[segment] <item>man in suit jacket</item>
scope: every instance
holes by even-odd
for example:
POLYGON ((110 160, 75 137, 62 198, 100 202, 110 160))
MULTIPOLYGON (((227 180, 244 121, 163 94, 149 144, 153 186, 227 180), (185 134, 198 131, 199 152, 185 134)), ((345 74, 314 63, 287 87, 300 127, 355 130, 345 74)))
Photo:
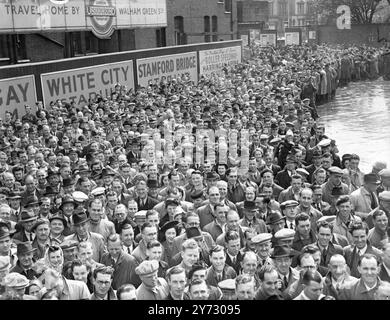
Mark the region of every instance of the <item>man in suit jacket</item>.
POLYGON ((329 271, 325 277, 323 293, 326 295, 331 296, 338 300, 340 292, 340 290, 344 288, 348 288, 355 284, 358 280, 357 278, 350 276, 347 269, 347 265, 344 257, 339 254, 334 254, 330 259, 329 266, 329 271))
POLYGON ((280 171, 276 176, 275 179, 275 183, 282 187, 284 189, 286 189, 291 185, 293 172, 295 171, 297 163, 294 156, 290 155, 286 157, 286 164, 284 170, 280 171))
POLYGON ((241 251, 240 237, 237 231, 228 231, 225 237, 225 244, 226 260, 226 264, 230 266, 235 270, 237 274, 240 274, 242 267, 241 263, 243 259, 244 255, 241 251))
POLYGON ((200 219, 200 227, 203 229, 204 226, 214 221, 215 213, 215 205, 219 204, 220 202, 220 195, 218 187, 211 187, 208 192, 209 199, 210 203, 202 206, 197 209, 195 211, 198 215, 200 219))
POLYGON ((111 266, 114 270, 112 282, 112 287, 115 291, 123 284, 131 283, 136 286, 141 285, 141 280, 137 284, 134 281, 136 277, 135 270, 138 264, 135 258, 131 255, 123 251, 120 237, 116 233, 108 237, 107 245, 108 253, 104 254, 101 260, 101 263, 107 266, 111 266))
POLYGON ((300 276, 299 271, 291 267, 292 259, 294 255, 293 250, 289 246, 285 245, 276 245, 271 256, 271 257, 278 273, 278 276, 281 281, 282 286, 281 286, 280 290, 284 298, 287 299, 289 298, 288 293, 293 283, 299 280, 300 276))
POLYGON ((303 274, 302 279, 302 283, 304 286, 304 288, 298 296, 293 299, 294 300, 320 300, 324 297, 325 297, 322 293, 322 291, 314 291, 323 288, 322 280, 322 277, 317 273, 319 272, 314 272, 310 270, 306 270, 303 274))
POLYGON ((333 225, 325 220, 319 220, 317 227, 317 234, 318 240, 316 243, 321 252, 321 259, 320 266, 327 267, 329 263, 330 259, 333 255, 338 254, 343 255, 343 249, 340 245, 332 243, 333 229, 333 225))
POLYGON ((216 245, 218 246, 213 247, 210 253, 210 260, 211 266, 207 269, 206 278, 206 284, 213 286, 218 286, 218 283, 224 280, 228 279, 232 279, 236 278, 237 274, 233 268, 226 264, 226 252, 222 246, 216 245))
POLYGON ((137 202, 138 208, 139 211, 144 210, 150 210, 154 208, 159 202, 156 200, 148 196, 148 189, 147 185, 145 181, 142 180, 137 183, 136 188, 136 192, 138 196, 135 200, 137 202))
POLYGON ((364 254, 371 254, 375 255, 377 259, 381 259, 382 252, 378 249, 372 246, 367 239, 368 233, 368 226, 364 223, 358 222, 351 225, 351 233, 354 239, 354 243, 348 246, 343 249, 347 264, 350 269, 350 274, 355 277, 360 277, 360 272, 358 271, 358 267, 360 259, 364 254))
POLYGON ((291 186, 289 186, 279 194, 278 201, 280 203, 282 203, 286 201, 291 200, 299 201, 299 195, 303 185, 302 176, 296 174, 292 176, 291 182, 291 186))
POLYGON ((45 287, 48 290, 56 288, 58 292, 62 292, 59 296, 59 300, 90 300, 90 293, 86 283, 76 280, 69 280, 67 279, 55 270, 51 268, 44 270, 42 278, 44 279, 45 287))
POLYGON ((307 180, 310 184, 313 180, 313 173, 318 169, 321 167, 322 154, 321 152, 316 150, 314 152, 312 157, 313 163, 303 168, 309 173, 308 180, 307 180))
POLYGON ((261 171, 261 175, 262 181, 259 187, 259 190, 262 190, 263 186, 273 187, 272 188, 273 194, 273 198, 276 199, 278 199, 280 194, 284 189, 280 186, 274 182, 274 176, 275 174, 269 169, 264 169, 261 171))
POLYGON ((358 269, 360 280, 350 287, 340 290, 339 300, 374 300, 374 295, 377 289, 382 281, 378 278, 379 272, 379 259, 374 255, 366 253, 360 257, 358 263, 358 269))
POLYGON ((225 205, 221 204, 217 204, 215 208, 215 220, 208 224, 203 227, 203 231, 207 232, 210 234, 214 241, 223 233, 225 224, 226 222, 226 215, 229 211, 229 207, 225 205))
POLYGON ((390 282, 390 244, 388 243, 387 243, 383 246, 382 251, 382 262, 379 274, 379 278, 383 281, 385 281, 390 282))
MULTIPOLYGON (((188 239, 187 233, 183 233, 182 235, 178 236, 174 239, 173 246, 172 256, 174 257, 179 253, 180 253, 182 249, 181 247, 183 242, 188 239)), ((210 234, 206 232, 201 231, 202 240, 201 241, 203 246, 205 250, 202 250, 209 252, 209 251, 215 244, 215 243, 210 234)))

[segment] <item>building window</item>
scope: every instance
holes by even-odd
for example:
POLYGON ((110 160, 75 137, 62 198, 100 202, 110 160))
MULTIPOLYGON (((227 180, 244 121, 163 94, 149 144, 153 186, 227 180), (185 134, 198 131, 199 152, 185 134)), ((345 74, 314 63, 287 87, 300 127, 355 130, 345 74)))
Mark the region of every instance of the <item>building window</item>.
POLYGON ((305 3, 303 2, 298 2, 297 5, 297 14, 300 15, 304 15, 305 13, 305 3))
POLYGON ((286 16, 287 16, 287 3, 285 2, 279 2, 279 15, 286 16))
POLYGON ((156 46, 159 47, 165 47, 166 45, 166 28, 160 28, 156 30, 156 46))
POLYGON ((237 21, 238 23, 243 22, 243 3, 242 1, 238 1, 237 4, 237 21))
POLYGON ((307 14, 311 15, 312 14, 314 13, 314 7, 312 3, 307 3, 307 14))
POLYGON ((82 32, 84 33, 85 45, 85 54, 94 54, 98 53, 98 40, 92 32, 82 32))
POLYGON ((174 25, 175 31, 174 29, 175 37, 175 44, 178 45, 182 45, 187 44, 186 35, 184 32, 184 18, 181 16, 175 16, 174 19, 174 25))
POLYGON ((218 41, 218 17, 214 15, 213 17, 212 15, 212 34, 213 32, 212 39, 214 41, 218 41))
POLYGON ((99 48, 99 42, 98 38, 95 37, 91 31, 82 31, 78 32, 73 32, 72 35, 72 51, 71 55, 74 56, 84 56, 88 54, 95 54, 99 53, 98 46, 99 48))
POLYGON ((227 13, 231 13, 232 9, 232 0, 225 0, 225 12, 227 13))
POLYGON ((83 54, 81 32, 74 32, 72 35, 72 50, 73 48, 72 56, 81 55, 83 54))
POLYGON ((9 50, 8 36, 6 35, 0 35, 0 59, 4 58, 8 58, 10 57, 9 50))
POLYGON ((91 54, 97 54, 98 52, 98 40, 90 31, 84 32, 85 31, 81 32, 73 32, 72 35, 72 56, 84 55, 91 54))
POLYGON ((274 16, 274 4, 273 2, 269 2, 269 6, 268 4, 269 10, 269 14, 270 16, 274 16))
POLYGON ((211 41, 211 37, 210 32, 211 31, 210 26, 210 16, 204 16, 204 28, 205 38, 205 42, 209 42, 211 41))

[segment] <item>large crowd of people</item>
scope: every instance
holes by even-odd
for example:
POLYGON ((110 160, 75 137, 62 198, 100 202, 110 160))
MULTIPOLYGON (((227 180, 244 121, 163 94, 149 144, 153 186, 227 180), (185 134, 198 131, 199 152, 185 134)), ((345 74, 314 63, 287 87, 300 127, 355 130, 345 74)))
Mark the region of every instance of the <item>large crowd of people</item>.
POLYGON ((384 48, 304 45, 278 48, 251 47, 252 59, 233 66, 225 66, 221 72, 194 83, 185 76, 132 91, 118 83, 109 97, 98 96, 87 105, 79 106, 72 102, 58 100, 44 106, 42 102, 25 106, 25 114, 18 120, 8 111, 0 122, 0 293, 4 300, 260 300, 388 300, 390 296, 390 245, 389 240, 390 188, 390 170, 382 159, 373 159, 371 173, 359 170, 359 154, 339 154, 336 141, 326 134, 325 127, 317 113, 317 106, 334 98, 338 87, 357 81, 383 76, 387 67, 387 52, 384 48))

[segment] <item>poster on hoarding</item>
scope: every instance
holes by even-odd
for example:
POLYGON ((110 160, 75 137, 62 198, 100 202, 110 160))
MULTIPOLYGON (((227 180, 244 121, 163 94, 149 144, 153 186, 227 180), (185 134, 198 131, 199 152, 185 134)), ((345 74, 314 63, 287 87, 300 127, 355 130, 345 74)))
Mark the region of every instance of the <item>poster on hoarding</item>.
POLYGON ((160 56, 142 59, 137 59, 137 77, 139 85, 145 87, 151 83, 155 84, 165 80, 169 82, 173 79, 185 76, 189 80, 197 83, 198 79, 197 72, 197 57, 196 52, 189 52, 180 54, 160 56))
POLYGON ((309 31, 309 40, 315 40, 316 38, 316 31, 309 31))
POLYGON ((300 45, 300 36, 299 32, 286 32, 285 35, 285 44, 288 45, 300 45))
POLYGON ((239 64, 242 60, 242 50, 240 46, 234 46, 236 47, 231 47, 208 50, 199 51, 199 55, 200 75, 210 76, 213 72, 218 74, 222 72, 224 67, 239 64))
POLYGON ((276 34, 272 34, 274 33, 270 34, 261 34, 260 37, 260 45, 263 46, 276 46, 276 34))
POLYGON ((78 105, 83 106, 88 104, 89 99, 94 99, 98 94, 104 97, 109 96, 114 89, 116 83, 127 86, 127 89, 134 88, 133 64, 132 60, 120 62, 75 69, 54 72, 41 75, 42 92, 45 105, 49 105, 50 102, 58 99, 66 101, 73 101, 78 105))
POLYGON ((5 112, 9 111, 19 117, 25 114, 25 105, 33 106, 37 100, 36 93, 35 80, 33 75, 29 75, 25 76, 5 79, 0 79, 0 118, 4 119, 5 112))

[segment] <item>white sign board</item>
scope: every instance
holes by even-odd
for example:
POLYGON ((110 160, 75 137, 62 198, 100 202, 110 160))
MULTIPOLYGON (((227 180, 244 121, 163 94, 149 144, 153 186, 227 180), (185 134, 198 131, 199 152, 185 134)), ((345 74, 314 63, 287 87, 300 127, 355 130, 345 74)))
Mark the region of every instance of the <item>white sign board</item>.
POLYGON ((77 105, 83 106, 87 104, 89 99, 94 99, 98 93, 103 97, 109 96, 113 90, 116 83, 127 86, 127 89, 134 88, 133 63, 132 59, 120 62, 68 70, 42 74, 41 79, 43 95, 45 105, 49 105, 50 101, 60 99, 64 101, 75 101, 77 105))
POLYGON ((261 34, 260 37, 260 42, 261 46, 276 46, 276 34, 261 34))
POLYGON ((24 106, 26 105, 33 106, 37 100, 36 93, 35 80, 33 75, 28 75, 26 76, 4 79, 0 79, 0 117, 4 119, 5 112, 9 111, 20 117, 25 114, 25 110, 24 106))
POLYGON ((165 80, 169 82, 173 79, 176 79, 185 75, 190 80, 196 83, 198 79, 197 74, 197 56, 196 52, 185 53, 172 55, 160 56, 142 59, 137 59, 137 69, 138 85, 145 87, 151 83, 156 84, 165 80))
POLYGON ((288 45, 299 45, 300 43, 300 36, 299 32, 286 32, 285 35, 285 44, 288 45))
POLYGON ((199 55, 200 75, 205 75, 209 76, 213 73, 221 73, 224 67, 238 64, 242 61, 242 50, 240 46, 234 46, 236 47, 231 47, 208 50, 199 51, 199 55))

